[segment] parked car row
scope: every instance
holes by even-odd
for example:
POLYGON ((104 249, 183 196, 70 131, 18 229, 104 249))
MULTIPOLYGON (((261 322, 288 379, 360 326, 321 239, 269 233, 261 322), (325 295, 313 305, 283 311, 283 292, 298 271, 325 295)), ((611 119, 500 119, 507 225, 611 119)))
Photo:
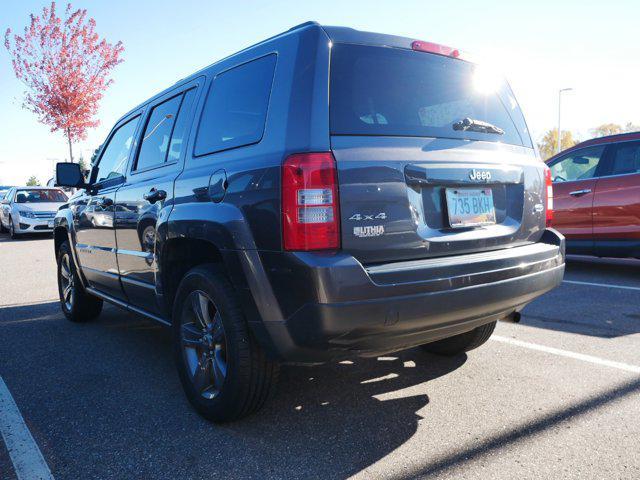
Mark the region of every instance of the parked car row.
POLYGON ((8 232, 13 239, 22 234, 29 233, 52 233, 54 224, 53 220, 58 210, 68 199, 62 190, 58 188, 40 187, 11 187, 0 201, 0 232, 8 232))
POLYGON ((548 160, 552 174, 554 197, 554 211, 553 226, 566 236, 568 252, 587 255, 640 258, 640 132, 591 139, 564 151, 548 160))

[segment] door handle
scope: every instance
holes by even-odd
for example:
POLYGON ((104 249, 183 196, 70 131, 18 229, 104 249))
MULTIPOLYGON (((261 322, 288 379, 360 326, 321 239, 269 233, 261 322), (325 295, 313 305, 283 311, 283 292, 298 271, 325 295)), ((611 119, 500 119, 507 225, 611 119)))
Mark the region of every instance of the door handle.
POLYGON ((166 199, 167 195, 166 191, 162 190, 158 190, 154 188, 152 188, 149 192, 143 195, 143 198, 147 201, 152 204, 166 199))
POLYGON ((569 191, 569 195, 578 197, 579 196, 580 196, 591 193, 593 191, 590 189, 584 189, 582 190, 578 190, 570 192, 569 191))

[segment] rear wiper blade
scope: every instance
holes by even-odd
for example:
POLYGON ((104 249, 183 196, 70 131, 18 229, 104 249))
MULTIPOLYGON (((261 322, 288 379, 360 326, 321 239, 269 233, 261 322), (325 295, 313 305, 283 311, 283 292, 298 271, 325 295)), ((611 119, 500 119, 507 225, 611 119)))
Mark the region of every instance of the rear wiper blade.
POLYGON ((502 135, 504 134, 504 130, 492 124, 478 120, 472 119, 468 117, 454 123, 453 124, 453 129, 457 131, 471 131, 476 132, 497 134, 502 135))

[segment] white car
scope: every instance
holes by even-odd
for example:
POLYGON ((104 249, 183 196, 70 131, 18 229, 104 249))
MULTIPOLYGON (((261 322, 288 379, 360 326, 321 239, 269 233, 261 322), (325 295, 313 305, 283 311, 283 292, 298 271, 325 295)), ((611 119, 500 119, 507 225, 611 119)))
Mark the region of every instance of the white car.
POLYGON ((48 187, 12 187, 0 203, 0 231, 4 232, 8 230, 12 239, 23 233, 39 233, 52 232, 54 224, 53 220, 59 207, 67 202, 68 198, 61 189, 48 187))

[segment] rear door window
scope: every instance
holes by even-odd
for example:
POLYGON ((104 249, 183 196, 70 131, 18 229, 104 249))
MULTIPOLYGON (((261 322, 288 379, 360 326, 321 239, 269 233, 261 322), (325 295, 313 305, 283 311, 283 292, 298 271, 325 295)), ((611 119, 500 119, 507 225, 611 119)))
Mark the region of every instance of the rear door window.
POLYGON ((196 92, 196 88, 192 88, 155 106, 152 110, 147 121, 134 171, 140 171, 169 163, 177 162, 180 158, 189 122, 192 117, 192 107, 196 92))
POLYGON ((173 131, 167 156, 167 162, 175 162, 179 160, 187 140, 186 136, 192 117, 192 113, 194 101, 197 92, 196 88, 193 88, 184 93, 183 99, 173 131))
POLYGON ((211 85, 201 118, 196 141, 195 154, 197 156, 256 143, 260 141, 263 135, 276 61, 276 55, 269 55, 226 71, 216 76, 211 85))
POLYGON ((146 125, 136 165, 135 170, 142 170, 163 164, 167 159, 167 155, 171 137, 183 96, 184 95, 180 94, 154 107, 151 112, 146 125))
POLYGON ((619 175, 640 173, 640 142, 624 142, 615 144, 611 157, 608 175, 619 175))
POLYGON ((508 85, 504 79, 477 65, 448 57, 403 49, 345 44, 336 44, 332 49, 330 84, 330 125, 332 135, 418 136, 456 138, 500 142, 531 147, 532 143, 519 107, 508 85), (454 129, 453 124, 465 118, 487 122, 505 131, 503 135, 454 129))

